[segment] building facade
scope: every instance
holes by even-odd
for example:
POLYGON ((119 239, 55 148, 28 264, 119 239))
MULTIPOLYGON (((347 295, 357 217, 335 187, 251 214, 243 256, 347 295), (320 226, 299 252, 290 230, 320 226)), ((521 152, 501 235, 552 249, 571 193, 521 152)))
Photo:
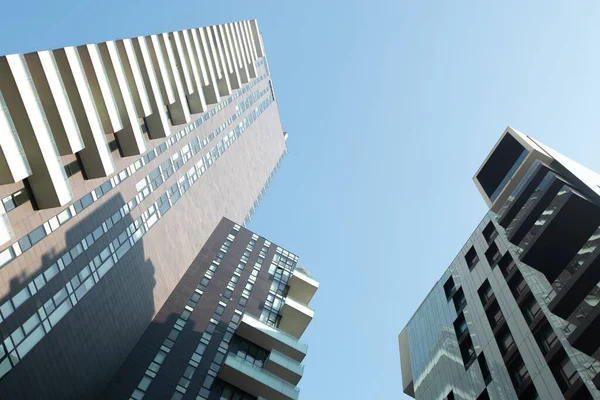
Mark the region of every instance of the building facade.
POLYGON ((223 217, 247 224, 287 151, 261 35, 256 20, 240 22, 33 53, 0 57, 0 236, 0 393, 16 393, 23 398, 84 398, 93 397, 101 393, 188 269, 223 217))
POLYGON ((593 295, 597 281, 592 268, 595 255, 598 222, 596 208, 600 180, 596 174, 523 134, 508 127, 473 179, 491 209, 465 246, 413 316, 399 336, 403 387, 404 392, 418 399, 460 398, 465 399, 583 399, 600 398, 597 385, 600 363, 595 355, 600 336, 593 336, 593 324, 581 316, 583 308, 590 315, 596 304, 593 295), (575 273, 588 274, 584 284, 575 273), (587 341, 579 339, 587 334, 587 341))
POLYGON ((298 399, 299 392, 296 386, 304 373, 302 363, 308 347, 299 340, 315 313, 307 306, 320 285, 301 268, 297 268, 298 256, 224 218, 204 246, 104 392, 101 398, 114 399, 170 398, 175 399, 266 399, 283 400, 298 399))

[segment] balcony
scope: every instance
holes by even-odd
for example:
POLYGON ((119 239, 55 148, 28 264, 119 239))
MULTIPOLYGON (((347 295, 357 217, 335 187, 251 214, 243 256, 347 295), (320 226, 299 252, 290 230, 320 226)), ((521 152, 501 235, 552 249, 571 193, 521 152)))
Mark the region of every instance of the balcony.
POLYGON ((312 298, 318 289, 319 287, 319 282, 311 278, 306 274, 302 272, 297 268, 294 271, 287 284, 290 286, 288 296, 299 301, 304 304, 309 304, 312 298))
POLYGON ((551 283, 556 279, 581 249, 600 225, 600 207, 593 203, 565 184, 544 210, 530 228, 520 244, 522 251, 520 257, 523 262, 543 273, 551 283))
POLYGON ((305 305, 289 297, 288 296, 285 300, 283 305, 280 310, 281 320, 279 324, 279 329, 297 338, 301 337, 311 321, 314 315, 314 311, 305 305))
MULTIPOLYGON (((545 147, 534 140, 508 126, 473 178, 474 182, 482 196, 491 210, 498 214, 508 201, 514 200, 513 196, 516 190, 521 189, 520 185, 530 170, 531 166, 538 162, 550 165, 554 160, 545 147)), ((508 208, 515 209, 509 205, 503 212, 507 212, 508 208)), ((525 199, 529 196, 525 194, 525 199)), ((505 228, 505 224, 500 224, 505 228)))
POLYGON ((242 318, 236 332, 239 336, 248 340, 270 351, 276 350, 293 359, 299 362, 303 360, 307 352, 308 346, 299 342, 297 338, 290 335, 276 328, 262 322, 258 319, 246 313, 242 318))
POLYGON ((302 377, 303 375, 304 366, 295 360, 275 350, 272 350, 264 364, 264 369, 292 384, 297 385, 302 377))
POLYGON ((218 375, 219 378, 256 397, 261 397, 272 400, 297 400, 299 397, 299 390, 295 386, 238 356, 230 353, 227 357, 218 375))
POLYGON ((564 185, 566 183, 552 172, 548 172, 544 178, 536 188, 532 194, 526 201, 513 220, 506 229, 506 234, 509 241, 515 245, 519 245, 531 227, 550 203, 564 185))
POLYGON ((596 286, 586 297, 586 298, 573 313, 569 319, 569 321, 577 325, 576 329, 568 336, 569 343, 575 348, 588 355, 598 359, 600 355, 598 351, 600 344, 598 340, 600 336, 600 287, 596 286))
POLYGON ((546 175, 551 170, 539 160, 534 162, 527 172, 502 206, 497 215, 498 222, 502 227, 507 228, 524 205, 527 200, 533 193, 546 175))
POLYGON ((592 235, 554 282, 552 283, 554 291, 556 294, 549 304, 550 311, 564 319, 568 319, 575 309, 585 298, 586 294, 592 290, 596 282, 600 281, 600 246, 600 227, 592 235))

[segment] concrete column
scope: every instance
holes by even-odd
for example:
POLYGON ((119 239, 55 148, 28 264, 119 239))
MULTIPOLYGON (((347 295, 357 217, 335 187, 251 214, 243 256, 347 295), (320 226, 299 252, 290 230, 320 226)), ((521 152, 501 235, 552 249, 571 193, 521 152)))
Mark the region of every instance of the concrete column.
POLYGON ((35 85, 49 125, 52 131, 58 150, 61 155, 67 155, 77 153, 85 147, 68 97, 52 52, 48 51, 41 51, 43 52, 31 53, 24 56, 35 85))
POLYGON ((220 96, 218 91, 216 77, 215 77, 211 62, 209 62, 210 55, 207 51, 207 45, 204 36, 199 29, 192 29, 191 32, 197 57, 197 61, 200 67, 203 76, 204 86, 203 90, 207 104, 214 104, 220 102, 220 96))
POLYGON ((171 81, 171 85, 175 91, 177 102, 179 103, 177 116, 172 116, 173 124, 180 124, 189 123, 191 120, 190 112, 181 77, 178 70, 173 48, 173 44, 169 38, 169 33, 164 33, 159 36, 160 42, 163 47, 163 54, 167 54, 166 65, 168 74, 171 81))
POLYGON ((183 34, 182 32, 174 32, 168 35, 172 43, 175 43, 175 49, 174 54, 179 73, 184 79, 184 84, 186 96, 191 113, 200 113, 204 111, 203 102, 199 95, 201 88, 197 89, 195 80, 192 77, 192 69, 188 58, 187 47, 184 39, 182 38, 183 34))
POLYGON ((243 46, 246 56, 247 67, 250 79, 256 78, 256 72, 254 60, 254 57, 251 51, 249 43, 244 26, 242 22, 236 22, 235 24, 237 29, 239 30, 240 35, 243 46))
POLYGON ((249 80, 249 76, 245 64, 244 58, 240 46, 235 28, 233 24, 225 24, 225 27, 231 42, 232 41, 235 52, 235 58, 237 62, 241 84, 246 84, 249 80))
POLYGON ((0 132, 3 132, 0 136, 0 184, 14 183, 22 180, 31 175, 31 170, 21 142, 9 111, 1 92, 0 93, 0 132))
POLYGON ((114 172, 114 163, 109 149, 101 119, 79 55, 79 51, 74 46, 52 51, 59 70, 76 120, 85 146, 78 154, 80 155, 86 176, 90 178, 106 177, 114 172))
POLYGON ((79 57, 97 109, 104 129, 105 133, 114 133, 124 128, 117 108, 116 102, 113 96, 106 70, 97 45, 92 43, 91 45, 77 46, 79 57))
POLYGON ((184 40, 183 42, 186 54, 184 57, 188 64, 188 68, 191 70, 194 87, 201 104, 200 105, 202 111, 207 111, 207 106, 204 91, 204 81, 206 81, 200 68, 199 70, 199 65, 194 43, 189 30, 184 30, 182 33, 184 40))
POLYGON ((140 117, 146 117, 152 114, 152 107, 150 103, 142 74, 131 39, 125 39, 123 40, 116 41, 116 44, 128 84, 133 100, 137 115, 140 117))
POLYGON ((44 208, 61 207, 72 200, 72 194, 71 187, 66 176, 62 162, 33 80, 23 55, 12 55, 0 58, 0 90, 17 131, 32 172, 28 179, 35 199, 39 207, 44 208))
POLYGON ((156 72, 151 51, 152 46, 148 45, 147 37, 139 37, 124 43, 126 48, 131 47, 135 53, 135 57, 137 61, 144 84, 147 89, 148 100, 150 104, 152 113, 145 118, 150 138, 154 139, 166 137, 170 135, 170 127, 167 112, 167 102, 165 102, 163 95, 164 90, 161 90, 161 84, 156 72))
POLYGON ((98 45, 99 51, 110 86, 113 100, 114 100, 123 128, 116 133, 121 151, 124 156, 130 156, 142 154, 146 151, 146 146, 141 127, 141 122, 136 112, 133 99, 115 41, 109 41, 98 45))
POLYGON ((256 19, 249 21, 250 27, 252 33, 252 37, 255 43, 255 47, 257 52, 257 57, 261 58, 265 56, 264 46, 263 45, 262 40, 262 36, 258 27, 258 23, 256 19))
POLYGON ((216 80, 219 96, 227 96, 230 92, 230 88, 221 68, 217 49, 214 42, 212 34, 212 30, 209 26, 208 28, 199 28, 203 46, 205 49, 205 55, 207 55, 207 60, 210 66, 209 70, 213 70, 216 80))
POLYGON ((234 49, 233 44, 229 42, 229 38, 225 29, 225 25, 219 25, 214 28, 218 28, 218 34, 215 35, 223 51, 225 58, 227 66, 227 71, 229 75, 229 79, 232 91, 234 89, 238 89, 241 87, 241 83, 237 63, 233 54, 234 49))

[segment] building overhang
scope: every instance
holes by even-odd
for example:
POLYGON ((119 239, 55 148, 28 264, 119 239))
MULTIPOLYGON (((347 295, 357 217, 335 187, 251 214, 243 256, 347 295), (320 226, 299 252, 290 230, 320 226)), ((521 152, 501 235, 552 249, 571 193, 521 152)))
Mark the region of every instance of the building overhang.
POLYGON ((307 352, 308 346, 298 341, 298 339, 281 330, 266 324, 258 319, 248 314, 244 314, 236 330, 236 334, 268 350, 276 350, 293 359, 299 362, 303 360, 307 352))
POLYGON ((279 312, 281 319, 278 325, 279 329, 297 338, 301 337, 304 332, 312 320, 315 312, 307 306, 287 296, 279 312))
POLYGON ((561 273, 582 248, 600 224, 600 208, 569 186, 563 185, 551 202, 540 214, 527 233, 520 246, 523 250, 520 257, 523 262, 543 273, 551 283, 556 280, 561 273))
POLYGON ((319 282, 311 278, 306 274, 302 272, 295 268, 288 282, 289 288, 288 296, 304 304, 309 304, 312 298, 318 289, 319 287, 319 282))
POLYGON ((297 400, 299 397, 299 391, 295 386, 240 357, 229 353, 218 375, 220 379, 231 384, 256 397, 262 397, 273 400, 297 400))
POLYGON ((497 212, 505 202, 534 162, 538 160, 549 164, 554 160, 545 150, 529 137, 517 131, 511 127, 507 128, 480 167, 473 178, 475 184, 491 211, 497 212))
POLYGON ((297 385, 302 377, 303 375, 304 366, 297 361, 275 350, 271 350, 269 355, 264 364, 264 369, 269 372, 279 377, 292 384, 297 385))

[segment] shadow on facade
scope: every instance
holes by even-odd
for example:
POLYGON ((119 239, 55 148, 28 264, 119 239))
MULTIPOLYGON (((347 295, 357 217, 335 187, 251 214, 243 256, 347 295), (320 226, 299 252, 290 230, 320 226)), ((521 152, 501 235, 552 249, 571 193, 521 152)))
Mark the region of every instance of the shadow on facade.
MULTIPOLYGON (((129 399, 135 390, 171 332, 176 321, 179 317, 180 313, 170 313, 164 320, 159 314, 150 325, 100 397, 100 399, 129 399)), ((197 330, 197 324, 192 320, 188 320, 183 331, 178 336, 155 376, 146 390, 144 399, 170 399, 174 394, 189 365, 189 361, 197 347, 203 334, 203 330, 197 330)), ((227 321, 221 321, 213 333, 211 344, 207 347, 191 380, 188 384, 184 398, 195 399, 201 389, 205 379, 218 350, 218 344, 222 340, 227 328, 227 321)), ((229 384, 216 378, 213 383, 208 400, 220 400, 223 389, 229 384)), ((228 351, 236 353, 239 344, 239 337, 233 336, 228 351)), ((166 301, 165 308, 170 304, 166 301)))
MULTIPOLYGON (((59 321, 52 324, 52 328, 22 358, 17 365, 0 380, 0 398, 39 399, 85 399, 98 397, 126 358, 152 320, 155 310, 153 291, 155 286, 155 267, 145 256, 143 241, 139 240, 122 257, 119 261, 83 294, 73 287, 74 292, 67 301, 75 300, 75 304, 59 321)), ((16 309, 0 326, 0 336, 3 341, 21 327, 28 327, 27 323, 37 310, 73 282, 73 278, 84 271, 90 262, 124 232, 134 220, 129 213, 120 220, 87 249, 16 309)), ((9 294, 0 300, 0 305, 17 295, 38 276, 76 245, 125 203, 121 194, 116 194, 68 229, 65 234, 66 247, 44 254, 28 277, 20 276, 11 280, 9 294)), ((51 235, 63 235, 62 230, 51 235)), ((35 256, 35 248, 28 251, 35 256)))

